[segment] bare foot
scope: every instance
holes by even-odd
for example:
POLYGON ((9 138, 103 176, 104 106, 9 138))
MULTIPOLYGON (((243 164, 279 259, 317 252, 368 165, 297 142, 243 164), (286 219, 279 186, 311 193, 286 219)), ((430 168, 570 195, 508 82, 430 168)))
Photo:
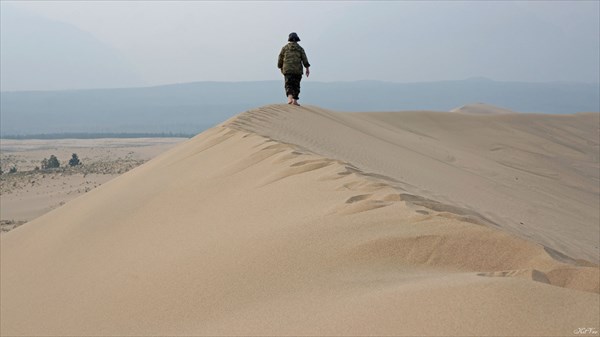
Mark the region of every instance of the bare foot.
POLYGON ((300 104, 296 101, 298 100, 294 100, 291 104, 298 106, 300 106, 300 104))

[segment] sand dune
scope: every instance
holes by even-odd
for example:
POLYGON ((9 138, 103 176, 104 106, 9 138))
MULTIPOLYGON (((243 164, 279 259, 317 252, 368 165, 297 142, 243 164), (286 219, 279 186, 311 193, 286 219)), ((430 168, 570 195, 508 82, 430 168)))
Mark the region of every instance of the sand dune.
POLYGON ((395 113, 337 113, 313 107, 304 107, 303 114, 291 114, 277 107, 268 107, 243 114, 230 122, 232 127, 251 131, 276 140, 297 145, 329 158, 350 162, 366 172, 378 174, 387 178, 388 183, 409 194, 434 200, 442 210, 451 206, 454 213, 459 212, 559 251, 577 259, 584 259, 598 263, 600 185, 599 144, 599 113, 567 115, 512 114, 508 115, 472 115, 424 111, 395 113))
POLYGON ((599 313, 598 230, 598 115, 552 116, 512 115, 484 116, 427 112, 341 114, 317 108, 272 105, 243 113, 43 216, 1 237, 1 335, 540 335, 571 335, 576 328, 599 327, 599 313))
POLYGON ((451 110, 451 112, 456 112, 470 114, 487 114, 487 115, 491 114, 495 115, 502 114, 513 114, 517 112, 504 108, 491 105, 483 103, 472 103, 470 104, 464 105, 451 110))

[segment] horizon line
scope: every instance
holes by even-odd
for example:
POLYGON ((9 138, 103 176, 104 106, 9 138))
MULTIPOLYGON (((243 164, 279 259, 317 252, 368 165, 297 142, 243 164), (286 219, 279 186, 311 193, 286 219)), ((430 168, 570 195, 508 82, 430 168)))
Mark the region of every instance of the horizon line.
MULTIPOLYGON (((451 82, 485 82, 508 83, 531 84, 568 84, 591 85, 600 85, 600 82, 568 81, 564 80, 546 81, 530 81, 508 80, 496 80, 491 78, 480 76, 468 77, 470 78, 458 79, 436 80, 414 81, 402 82, 398 81, 380 80, 371 79, 330 81, 310 81, 313 83, 336 84, 343 84, 365 82, 369 82, 395 84, 406 84, 404 85, 419 84, 444 83, 451 82)), ((11 93, 67 92, 82 91, 124 90, 139 89, 145 89, 174 86, 204 83, 225 84, 233 84, 275 82, 281 82, 281 80, 253 80, 231 81, 201 80, 197 81, 180 82, 124 87, 103 87, 91 88, 37 89, 15 90, 0 90, 0 94, 11 93)))

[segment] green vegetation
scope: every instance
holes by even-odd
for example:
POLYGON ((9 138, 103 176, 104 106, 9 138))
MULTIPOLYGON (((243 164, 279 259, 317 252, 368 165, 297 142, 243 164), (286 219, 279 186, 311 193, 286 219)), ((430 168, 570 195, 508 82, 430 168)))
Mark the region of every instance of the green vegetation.
POLYGON ((51 155, 49 159, 44 158, 41 163, 41 168, 44 169, 60 168, 60 163, 55 155, 51 155))
POLYGON ((80 165, 81 163, 79 159, 77 154, 75 153, 73 153, 71 158, 68 163, 70 164, 68 165, 72 167, 80 165))

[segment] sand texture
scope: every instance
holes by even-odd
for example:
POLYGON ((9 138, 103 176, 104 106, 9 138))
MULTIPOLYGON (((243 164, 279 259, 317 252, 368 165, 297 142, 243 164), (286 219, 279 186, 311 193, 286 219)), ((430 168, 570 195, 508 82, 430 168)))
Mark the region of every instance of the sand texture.
POLYGON ((422 112, 341 114, 310 106, 272 105, 245 112, 1 237, 0 330, 1 335, 463 335, 572 335, 576 328, 600 328, 598 249, 598 113, 567 116, 422 112))

